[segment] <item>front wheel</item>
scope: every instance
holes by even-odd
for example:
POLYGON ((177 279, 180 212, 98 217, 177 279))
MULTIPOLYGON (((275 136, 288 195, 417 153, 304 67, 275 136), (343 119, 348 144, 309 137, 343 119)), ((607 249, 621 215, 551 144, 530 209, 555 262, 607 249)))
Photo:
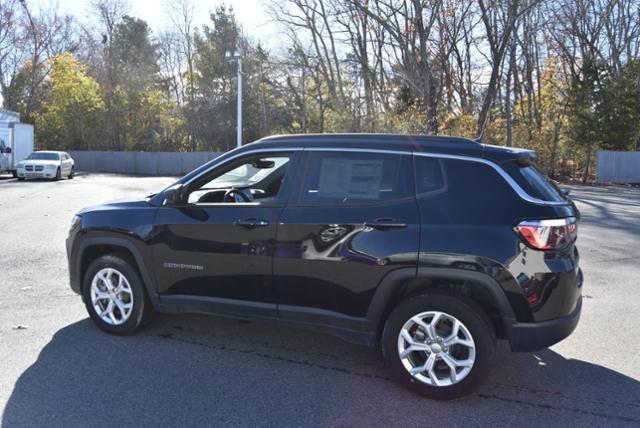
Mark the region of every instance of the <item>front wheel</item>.
POLYGON ((75 172, 75 168, 73 167, 72 167, 68 176, 68 179, 73 179, 74 177, 75 172))
POLYGON ((116 255, 106 255, 98 258, 91 263, 85 274, 83 284, 83 299, 90 317, 99 328, 112 334, 125 335, 133 333, 149 321, 154 313, 142 282, 136 270, 126 259, 116 255))
POLYGON ((56 170, 56 175, 54 179, 56 181, 57 181, 61 180, 62 176, 61 178, 61 170, 58 166, 57 172, 56 170))
POLYGON ((454 399, 468 394, 473 391, 486 376, 495 351, 496 343, 495 334, 490 322, 482 310, 472 300, 451 293, 435 291, 403 301, 390 315, 383 331, 382 344, 384 357, 394 375, 405 385, 412 390, 428 398, 440 400, 454 399))

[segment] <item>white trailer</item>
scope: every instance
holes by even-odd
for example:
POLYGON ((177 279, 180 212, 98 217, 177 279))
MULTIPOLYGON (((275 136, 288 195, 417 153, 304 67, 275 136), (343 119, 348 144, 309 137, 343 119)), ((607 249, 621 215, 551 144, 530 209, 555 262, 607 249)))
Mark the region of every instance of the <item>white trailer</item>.
POLYGON ((34 129, 32 125, 28 124, 19 123, 19 114, 3 110, 0 113, 0 173, 10 173, 16 176, 17 164, 28 156, 33 152, 34 142, 34 129))

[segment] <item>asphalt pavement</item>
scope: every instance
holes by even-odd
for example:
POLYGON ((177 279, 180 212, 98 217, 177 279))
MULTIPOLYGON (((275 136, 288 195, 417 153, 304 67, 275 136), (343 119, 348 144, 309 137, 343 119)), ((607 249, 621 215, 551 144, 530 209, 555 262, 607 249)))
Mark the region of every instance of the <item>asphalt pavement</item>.
POLYGON ((94 328, 79 297, 69 289, 64 241, 73 214, 83 207, 112 199, 143 196, 172 182, 171 177, 131 177, 95 173, 57 182, 19 182, 9 177, 0 178, 0 420, 3 426, 154 426, 427 426, 432 425, 591 426, 640 426, 640 188, 574 186, 571 193, 583 214, 578 241, 585 278, 582 318, 573 336, 542 352, 514 354, 502 343, 488 381, 475 394, 452 402, 433 402, 414 395, 388 378, 378 350, 349 344, 334 337, 302 329, 200 315, 161 315, 144 331, 129 337, 113 337, 94 328))

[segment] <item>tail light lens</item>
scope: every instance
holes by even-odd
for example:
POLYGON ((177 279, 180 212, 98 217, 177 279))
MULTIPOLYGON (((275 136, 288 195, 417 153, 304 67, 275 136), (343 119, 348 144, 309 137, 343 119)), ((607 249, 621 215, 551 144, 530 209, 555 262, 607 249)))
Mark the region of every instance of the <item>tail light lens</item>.
POLYGON ((577 220, 573 217, 568 218, 548 220, 543 220, 523 221, 516 226, 516 230, 526 243, 533 248, 540 250, 551 250, 562 249, 577 239, 577 220))

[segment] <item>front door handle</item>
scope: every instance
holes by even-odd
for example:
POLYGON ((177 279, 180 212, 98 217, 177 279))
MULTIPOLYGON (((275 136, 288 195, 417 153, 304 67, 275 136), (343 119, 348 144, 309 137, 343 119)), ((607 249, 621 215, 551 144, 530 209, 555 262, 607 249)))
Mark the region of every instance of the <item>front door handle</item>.
POLYGON ((244 227, 246 228, 265 227, 269 225, 269 222, 268 222, 264 220, 260 220, 255 218, 247 218, 245 219, 240 219, 235 221, 233 225, 244 227))
POLYGON ((365 221, 364 225, 368 227, 379 229, 399 228, 403 228, 407 227, 407 223, 404 220, 388 218, 378 218, 374 220, 365 221))

